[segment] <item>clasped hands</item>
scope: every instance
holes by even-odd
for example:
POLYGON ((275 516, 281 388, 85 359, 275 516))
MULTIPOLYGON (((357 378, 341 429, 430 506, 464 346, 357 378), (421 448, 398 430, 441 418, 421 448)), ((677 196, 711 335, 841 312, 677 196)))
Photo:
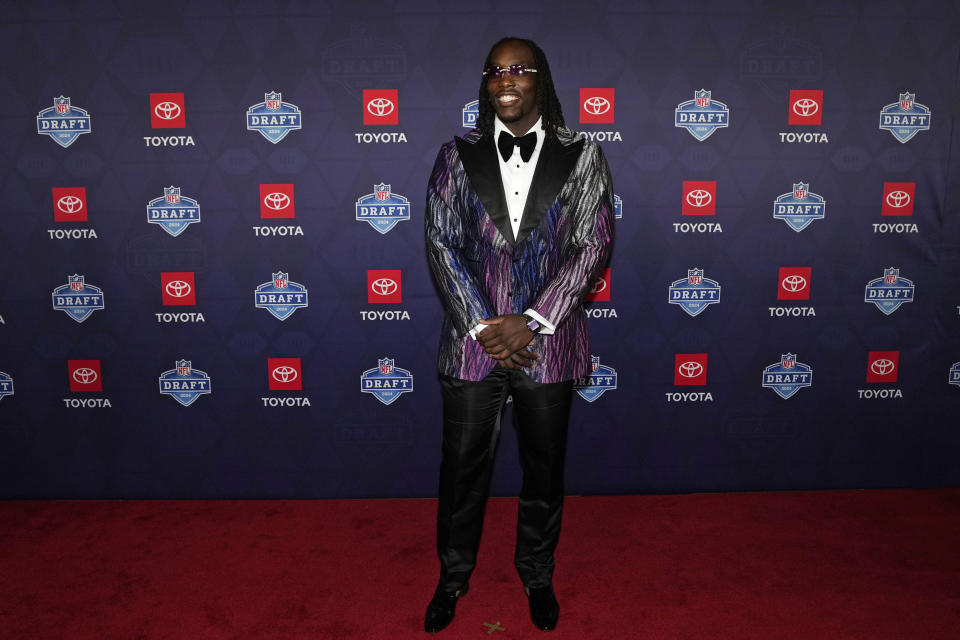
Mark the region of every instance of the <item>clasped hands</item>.
POLYGON ((525 367, 533 367, 539 356, 526 349, 532 344, 535 333, 528 328, 522 315, 513 314, 490 317, 479 322, 487 327, 477 334, 476 338, 490 356, 499 361, 500 365, 506 369, 521 369, 525 367))

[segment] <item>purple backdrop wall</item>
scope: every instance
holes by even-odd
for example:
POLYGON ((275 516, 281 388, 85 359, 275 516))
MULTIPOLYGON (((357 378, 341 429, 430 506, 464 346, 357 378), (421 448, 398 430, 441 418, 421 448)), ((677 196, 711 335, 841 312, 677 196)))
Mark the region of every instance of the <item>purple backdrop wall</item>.
MULTIPOLYGON (((465 105, 476 98, 481 60, 492 42, 506 33, 532 37, 548 52, 568 123, 602 142, 623 207, 609 279, 589 308, 596 372, 574 403, 568 464, 568 492, 593 493, 944 485, 960 481, 960 284, 960 168, 960 29, 956 2, 873 3, 657 2, 482 3, 386 2, 179 2, 168 3, 2 2, 0 128, 0 495, 4 497, 343 497, 435 495, 439 451, 439 399, 434 359, 441 311, 426 269, 422 236, 425 183, 439 144, 464 132, 465 105), (258 309, 254 290, 262 285, 277 300, 308 305, 258 309), (788 221, 773 217, 780 196, 793 206, 788 221), (718 299, 703 308, 668 302, 718 299)), ((493 492, 513 494, 520 482, 510 419, 505 420, 493 492)))

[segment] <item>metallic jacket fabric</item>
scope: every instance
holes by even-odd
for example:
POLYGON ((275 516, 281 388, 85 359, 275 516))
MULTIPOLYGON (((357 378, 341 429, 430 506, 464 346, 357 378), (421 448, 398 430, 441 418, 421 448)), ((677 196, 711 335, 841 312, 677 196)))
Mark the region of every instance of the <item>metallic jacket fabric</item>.
POLYGON ((562 128, 547 136, 536 168, 517 238, 513 238, 492 136, 482 136, 477 129, 442 146, 428 184, 425 226, 428 261, 445 308, 438 361, 441 374, 472 381, 482 380, 497 363, 468 333, 482 318, 521 312, 530 307, 557 326, 554 335, 537 335, 530 350, 540 356, 536 366, 524 371, 536 382, 550 383, 582 377, 589 372, 589 344, 583 300, 609 259, 614 233, 613 191, 609 169, 601 149, 583 135, 562 128))

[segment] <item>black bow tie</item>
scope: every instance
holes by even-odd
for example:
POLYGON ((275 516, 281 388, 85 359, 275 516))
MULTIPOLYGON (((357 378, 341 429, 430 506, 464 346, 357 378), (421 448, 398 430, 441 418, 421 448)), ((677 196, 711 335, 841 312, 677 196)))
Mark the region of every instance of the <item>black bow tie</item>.
POLYGON ((498 137, 497 145, 504 161, 508 161, 512 155, 514 146, 519 146, 521 157, 524 162, 528 162, 532 155, 537 142, 537 136, 536 132, 531 132, 523 136, 515 137, 503 130, 498 137))

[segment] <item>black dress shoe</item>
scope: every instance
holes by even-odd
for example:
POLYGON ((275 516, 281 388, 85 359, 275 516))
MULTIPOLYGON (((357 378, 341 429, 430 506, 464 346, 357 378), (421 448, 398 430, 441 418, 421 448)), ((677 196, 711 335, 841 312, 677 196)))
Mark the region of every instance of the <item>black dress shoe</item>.
POLYGON ((546 631, 552 630, 556 627, 559 615, 559 605, 551 585, 543 587, 526 589, 528 597, 531 617, 534 624, 538 629, 546 631))
POLYGON ((426 613, 424 627, 425 631, 429 633, 435 633, 447 627, 454 618, 457 600, 468 592, 470 584, 466 583, 461 588, 454 592, 450 593, 442 591, 439 584, 433 597, 428 606, 426 613))

